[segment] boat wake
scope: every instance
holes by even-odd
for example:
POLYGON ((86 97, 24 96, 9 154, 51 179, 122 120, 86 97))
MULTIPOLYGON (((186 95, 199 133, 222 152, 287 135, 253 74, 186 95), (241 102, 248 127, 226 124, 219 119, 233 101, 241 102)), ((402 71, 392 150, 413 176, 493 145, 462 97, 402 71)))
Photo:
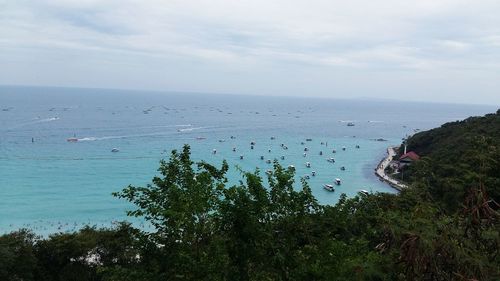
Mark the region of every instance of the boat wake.
POLYGON ((179 132, 188 132, 196 130, 204 129, 208 127, 192 127, 188 128, 185 128, 176 130, 179 132))

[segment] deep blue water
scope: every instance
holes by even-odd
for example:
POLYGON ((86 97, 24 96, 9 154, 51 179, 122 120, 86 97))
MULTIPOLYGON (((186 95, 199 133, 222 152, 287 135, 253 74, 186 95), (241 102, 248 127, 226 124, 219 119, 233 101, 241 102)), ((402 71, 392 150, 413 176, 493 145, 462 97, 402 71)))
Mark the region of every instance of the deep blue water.
POLYGON ((86 223, 105 227, 114 221, 126 219, 125 210, 132 207, 122 200, 112 197, 111 192, 120 190, 129 184, 146 185, 156 173, 159 160, 168 156, 172 149, 181 149, 185 143, 191 145, 193 158, 219 165, 226 158, 231 168, 229 173, 230 183, 237 183, 242 178, 235 165, 252 172, 258 166, 263 172, 272 167, 264 160, 277 159, 285 166, 292 164, 297 168, 297 188, 300 177, 315 171, 317 175, 308 181, 319 202, 325 204, 335 204, 342 192, 353 197, 361 188, 376 192, 396 192, 373 176, 373 170, 389 145, 398 145, 402 138, 418 129, 423 130, 435 127, 447 122, 496 111, 495 106, 479 106, 448 104, 418 103, 372 100, 341 100, 329 99, 241 96, 206 94, 165 93, 91 89, 79 89, 2 86, 0 90, 0 233, 23 227, 33 228, 38 233, 73 230, 86 223), (334 178, 341 178, 343 183, 333 194, 322 189, 323 184, 332 182, 334 178), (79 141, 73 143, 66 140, 74 135, 79 141), (334 165, 325 160, 331 157, 337 159, 334 165), (386 138, 387 142, 373 141, 379 138, 386 138), (256 141, 253 151, 250 146, 251 141, 256 141), (354 122, 356 126, 347 126, 347 122, 354 122), (305 166, 306 161, 311 163, 311 169, 305 166), (282 149, 281 144, 288 146, 288 150, 282 149), (304 147, 309 150, 304 158, 304 147), (345 166, 347 171, 341 171, 340 166, 345 166), (117 147, 119 152, 110 152, 117 147))

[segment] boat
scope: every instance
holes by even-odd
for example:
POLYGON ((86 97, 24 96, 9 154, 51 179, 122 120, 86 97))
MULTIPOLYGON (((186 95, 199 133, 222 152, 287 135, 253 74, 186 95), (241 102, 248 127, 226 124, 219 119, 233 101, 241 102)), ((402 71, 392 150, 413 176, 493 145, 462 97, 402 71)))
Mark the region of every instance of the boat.
POLYGON ((295 170, 295 166, 294 165, 290 165, 289 164, 288 169, 295 170))
POLYGON ((352 122, 348 122, 347 125, 348 126, 354 126, 356 125, 352 122))
POLYGON ((285 156, 281 156, 281 160, 284 160, 285 158, 285 156))
POLYGON ((334 190, 335 192, 335 189, 333 185, 329 184, 326 184, 323 186, 325 190, 333 192, 334 190))
POLYGON ((67 142, 77 142, 78 140, 78 138, 74 137, 69 137, 71 138, 67 138, 67 142))
POLYGON ((310 176, 306 174, 305 176, 304 174, 304 179, 310 179, 310 176))
POLYGON ((360 190, 359 193, 366 195, 369 195, 369 192, 368 191, 363 189, 364 190, 360 190))
POLYGON ((312 139, 311 138, 307 138, 306 141, 312 141, 312 139))
POLYGON ((219 139, 218 142, 222 142, 221 143, 226 141, 224 140, 226 139, 219 139))
POLYGON ((307 168, 310 168, 311 166, 310 162, 306 162, 305 164, 307 168))
POLYGON ((356 148, 359 149, 361 147, 358 145, 356 145, 356 148))
POLYGON ((336 153, 336 150, 334 149, 333 148, 332 153, 336 153))
POLYGON ((114 148, 110 151, 113 152, 119 152, 119 149, 118 148, 114 148))
POLYGON ((343 145, 342 150, 345 151, 346 149, 345 145, 344 147, 343 145))
POLYGON ((337 185, 341 185, 341 179, 337 178, 335 180, 335 184, 337 185))
POLYGON ((316 175, 316 171, 312 171, 311 175, 314 176, 316 175))
POLYGON ((196 140, 203 140, 207 138, 204 137, 196 137, 196 140))
POLYGON ((268 175, 272 175, 272 170, 266 170, 265 174, 266 173, 268 175))
POLYGON ((340 169, 340 170, 345 171, 346 169, 343 165, 340 169))
POLYGON ((326 160, 331 163, 335 163, 335 159, 334 158, 330 158, 326 160))
POLYGON ((270 164, 272 161, 269 159, 267 159, 266 162, 268 164, 270 164))

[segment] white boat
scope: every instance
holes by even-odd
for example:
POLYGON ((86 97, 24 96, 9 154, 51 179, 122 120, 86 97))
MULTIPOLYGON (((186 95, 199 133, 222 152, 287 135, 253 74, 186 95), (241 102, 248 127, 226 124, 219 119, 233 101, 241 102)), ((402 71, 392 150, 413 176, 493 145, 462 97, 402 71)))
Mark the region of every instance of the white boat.
POLYGON ((335 189, 333 185, 329 184, 326 184, 323 186, 325 190, 333 192, 334 190, 335 192, 335 189))
POLYGON ((119 149, 118 148, 114 148, 110 151, 113 152, 119 152, 119 149))
POLYGON ((306 174, 305 176, 304 174, 304 179, 310 179, 310 176, 306 174))
POLYGON ((361 193, 365 195, 369 195, 369 192, 368 191, 363 189, 364 190, 360 190, 359 193, 361 193))
POLYGON ((310 168, 311 166, 310 162, 306 162, 305 164, 307 168, 310 168))
POLYGON ((337 178, 335 180, 335 184, 337 185, 341 185, 341 179, 337 178))

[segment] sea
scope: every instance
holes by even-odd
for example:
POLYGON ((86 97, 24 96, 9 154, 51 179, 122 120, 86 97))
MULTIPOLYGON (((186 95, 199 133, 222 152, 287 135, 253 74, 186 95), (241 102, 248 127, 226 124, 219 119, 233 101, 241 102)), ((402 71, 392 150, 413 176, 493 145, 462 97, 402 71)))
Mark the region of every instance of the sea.
POLYGON ((273 166, 267 162, 277 160, 285 167, 292 165, 296 168, 295 187, 301 188, 300 178, 305 178, 320 204, 335 204, 343 193, 352 198, 360 191, 396 193, 394 189, 379 180, 374 174, 375 167, 386 154, 387 147, 400 144, 403 139, 419 131, 434 128, 444 123, 497 111, 497 106, 409 102, 371 99, 334 99, 326 98, 247 96, 215 94, 43 87, 0 86, 0 234, 23 228, 31 229, 39 235, 75 231, 86 225, 108 227, 125 220, 144 228, 149 227, 140 219, 126 217, 126 211, 135 208, 130 203, 110 195, 129 185, 146 186, 158 172, 159 160, 168 158, 172 149, 181 150, 184 144, 190 145, 193 159, 220 166, 224 159, 229 162, 228 185, 237 185, 244 179, 241 171, 254 171, 258 168, 262 176, 273 166), (342 181, 333 193, 323 189, 324 184, 332 184, 337 177, 342 181))

